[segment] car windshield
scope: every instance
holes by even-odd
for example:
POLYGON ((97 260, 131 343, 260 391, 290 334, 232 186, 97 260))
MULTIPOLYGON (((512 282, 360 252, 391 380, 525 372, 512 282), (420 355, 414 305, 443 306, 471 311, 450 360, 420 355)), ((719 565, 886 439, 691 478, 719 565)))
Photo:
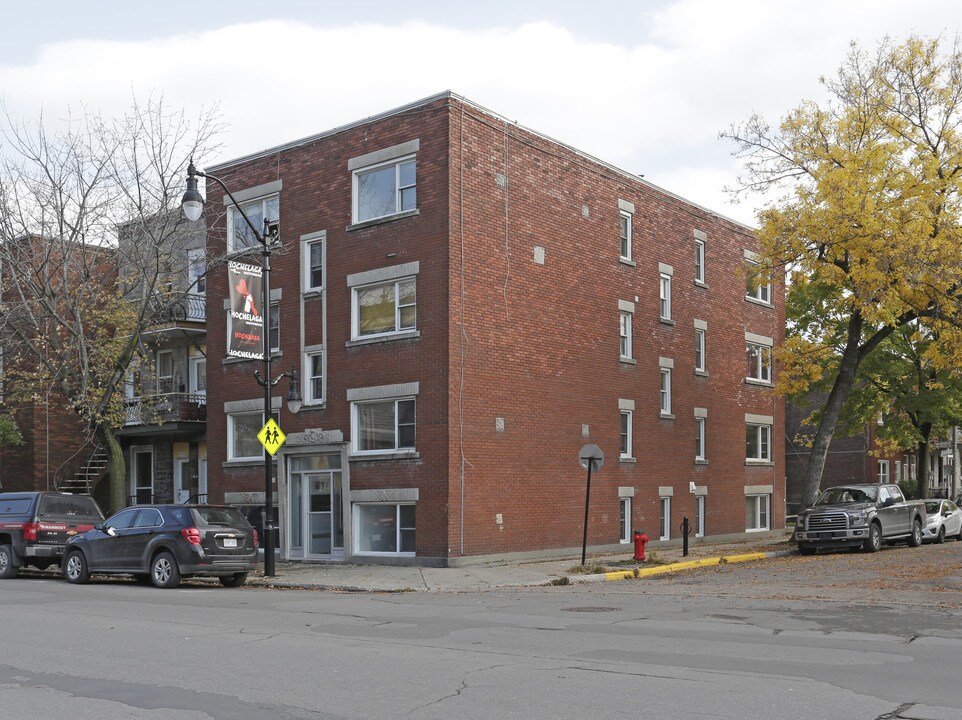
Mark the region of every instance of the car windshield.
POLYGON ((936 514, 941 512, 941 501, 926 501, 925 504, 926 513, 931 514, 936 514))
POLYGON ((877 496, 877 492, 875 488, 868 487, 864 488, 848 487, 836 487, 825 490, 816 500, 815 505, 831 505, 851 503, 860 503, 874 501, 877 496))

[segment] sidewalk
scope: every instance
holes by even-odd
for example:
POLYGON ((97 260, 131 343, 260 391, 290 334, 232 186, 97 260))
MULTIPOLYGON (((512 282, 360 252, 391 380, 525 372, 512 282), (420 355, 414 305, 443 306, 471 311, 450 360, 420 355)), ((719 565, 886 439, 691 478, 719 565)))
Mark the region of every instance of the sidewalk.
POLYGON ((552 560, 496 563, 446 568, 401 566, 276 562, 274 578, 264 577, 261 571, 249 577, 248 586, 263 587, 382 592, 435 591, 476 591, 500 588, 624 580, 683 570, 726 562, 742 562, 789 554, 797 551, 788 534, 769 534, 764 537, 723 543, 701 542, 690 545, 688 557, 683 557, 682 546, 648 547, 649 562, 637 563, 632 562, 633 547, 628 545, 624 552, 614 555, 588 555, 587 565, 591 570, 603 568, 605 572, 580 573, 580 555, 552 560))

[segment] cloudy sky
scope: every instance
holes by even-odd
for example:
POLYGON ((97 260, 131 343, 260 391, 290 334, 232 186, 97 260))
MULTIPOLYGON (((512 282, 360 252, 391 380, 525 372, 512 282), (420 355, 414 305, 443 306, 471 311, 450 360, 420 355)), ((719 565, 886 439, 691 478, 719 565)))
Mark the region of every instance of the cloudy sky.
POLYGON ((169 1, 148 4, 99 0, 47 0, 4 4, 0 36, 0 96, 8 112, 19 118, 56 117, 84 105, 107 115, 122 114, 134 97, 162 93, 167 104, 195 113, 215 104, 229 127, 220 138, 222 149, 208 163, 226 160, 335 127, 449 89, 520 124, 567 143, 700 204, 747 223, 754 221, 753 203, 731 204, 722 187, 735 181, 739 165, 718 133, 756 111, 775 122, 802 99, 822 99, 818 77, 834 75, 852 40, 873 49, 882 37, 905 38, 910 32, 953 39, 962 27, 962 8, 956 0, 494 0, 484 2, 367 0, 169 1))

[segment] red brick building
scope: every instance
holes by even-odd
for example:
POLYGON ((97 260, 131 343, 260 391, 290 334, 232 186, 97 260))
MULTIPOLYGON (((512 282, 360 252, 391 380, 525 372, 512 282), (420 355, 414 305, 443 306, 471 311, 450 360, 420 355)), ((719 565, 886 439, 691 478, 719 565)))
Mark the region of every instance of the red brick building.
MULTIPOLYGON (((448 92, 359 122, 206 169, 224 181, 254 223, 279 217, 282 248, 272 256, 272 342, 276 369, 298 368, 305 403, 296 416, 283 409, 279 387, 272 407, 288 439, 276 456, 281 551, 286 558, 446 564, 511 553, 547 554, 581 547, 586 476, 578 461, 579 448, 590 442, 605 451, 604 467, 592 475, 588 542, 594 549, 627 543, 635 527, 652 537, 677 539, 685 515, 700 535, 730 535, 784 526, 784 411, 771 394, 771 347, 784 337, 781 285, 746 286, 756 243, 750 229, 567 146, 511 122, 448 92)), ((263 393, 252 377, 260 362, 227 358, 227 270, 211 269, 208 286, 208 449, 210 498, 254 507, 263 502, 263 451, 255 436, 263 424, 263 393)), ((252 243, 224 192, 207 183, 208 257, 237 254, 252 243)))

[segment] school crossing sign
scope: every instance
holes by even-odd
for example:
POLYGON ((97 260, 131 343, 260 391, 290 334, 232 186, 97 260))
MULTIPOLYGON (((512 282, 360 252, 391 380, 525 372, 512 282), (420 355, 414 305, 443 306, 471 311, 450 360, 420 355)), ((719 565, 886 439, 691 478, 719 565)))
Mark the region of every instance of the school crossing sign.
POLYGON ((258 439, 272 457, 280 448, 286 440, 286 436, 272 417, 260 431, 257 436, 258 439))

